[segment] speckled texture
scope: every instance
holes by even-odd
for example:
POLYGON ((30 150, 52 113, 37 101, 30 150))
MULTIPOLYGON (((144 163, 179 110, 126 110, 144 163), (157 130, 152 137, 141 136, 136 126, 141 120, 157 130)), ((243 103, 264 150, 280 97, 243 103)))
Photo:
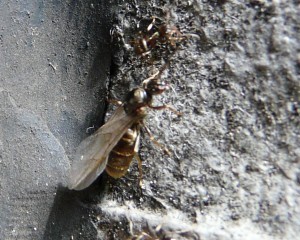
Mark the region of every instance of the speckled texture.
POLYGON ((122 1, 112 6, 110 2, 77 1, 55 2, 45 1, 32 1, 28 4, 10 1, 1 4, 0 63, 0 158, 1 180, 0 229, 1 239, 96 239, 126 239, 144 231, 151 235, 174 237, 178 239, 296 239, 300 228, 299 197, 300 193, 299 108, 299 62, 299 3, 295 1, 153 1, 122 1), (184 34, 191 35, 172 58, 169 69, 162 76, 170 85, 170 90, 157 98, 155 103, 169 103, 184 114, 180 117, 168 111, 152 111, 146 122, 157 139, 168 146, 173 155, 167 157, 143 134, 140 153, 143 160, 144 187, 138 187, 138 169, 135 161, 126 177, 114 181, 104 173, 90 188, 80 192, 70 192, 64 188, 74 150, 80 141, 102 123, 106 96, 122 99, 131 88, 137 86, 157 68, 159 64, 150 65, 136 57, 129 44, 137 32, 136 24, 153 16, 160 18, 170 24, 175 24, 184 34), (112 24, 110 12, 116 13, 112 24), (109 34, 111 28, 114 34, 112 39, 109 34))
MULTIPOLYGON (((183 33, 193 35, 180 49, 171 61, 171 67, 164 76, 171 87, 170 91, 159 97, 157 103, 161 101, 170 104, 184 114, 181 118, 169 112, 153 112, 149 114, 148 125, 159 140, 167 145, 174 155, 167 157, 147 139, 147 134, 143 140, 140 154, 144 160, 144 187, 141 191, 137 185, 138 172, 135 167, 125 179, 112 183, 108 188, 108 192, 97 206, 100 210, 97 223, 101 234, 108 237, 103 239, 122 239, 123 234, 128 235, 128 227, 131 220, 134 234, 149 226, 153 229, 160 224, 166 235, 181 239, 295 239, 300 228, 299 189, 299 72, 299 17, 299 7, 296 3, 253 1, 244 3, 236 1, 190 1, 185 3, 178 1, 163 4, 153 1, 133 7, 129 4, 123 4, 124 10, 120 12, 118 25, 124 32, 125 42, 129 43, 132 38, 131 31, 140 20, 154 16, 166 19, 169 24, 175 24, 183 33), (113 230, 107 228, 114 219, 113 230)), ((125 54, 124 63, 112 87, 114 95, 120 94, 127 84, 131 87, 141 83, 142 79, 150 75, 152 67, 143 62, 125 54), (125 72, 127 78, 121 77, 125 72), (144 65, 140 68, 138 62, 144 65), (131 65, 126 63, 132 61, 131 65)))

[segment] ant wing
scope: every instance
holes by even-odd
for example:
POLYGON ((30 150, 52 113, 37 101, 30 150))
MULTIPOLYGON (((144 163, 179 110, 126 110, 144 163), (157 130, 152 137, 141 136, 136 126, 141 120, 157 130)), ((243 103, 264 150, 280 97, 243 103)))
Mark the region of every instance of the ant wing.
POLYGON ((106 166, 109 154, 113 148, 136 120, 133 116, 127 115, 122 106, 117 109, 113 115, 106 124, 105 124, 92 135, 88 137, 80 143, 75 154, 70 176, 69 189, 80 190, 88 187, 104 170, 106 166))

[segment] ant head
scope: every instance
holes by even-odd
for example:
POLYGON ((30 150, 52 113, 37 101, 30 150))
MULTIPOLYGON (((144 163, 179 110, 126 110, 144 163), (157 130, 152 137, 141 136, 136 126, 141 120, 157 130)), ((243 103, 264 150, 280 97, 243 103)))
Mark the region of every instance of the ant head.
POLYGON ((155 79, 150 79, 150 80, 143 83, 143 87, 149 96, 150 95, 156 95, 160 94, 169 88, 169 87, 165 82, 158 78, 153 78, 155 79))
POLYGON ((125 100, 124 107, 126 113, 130 114, 135 113, 138 109, 143 107, 147 105, 150 99, 145 89, 143 88, 135 88, 129 92, 125 100))

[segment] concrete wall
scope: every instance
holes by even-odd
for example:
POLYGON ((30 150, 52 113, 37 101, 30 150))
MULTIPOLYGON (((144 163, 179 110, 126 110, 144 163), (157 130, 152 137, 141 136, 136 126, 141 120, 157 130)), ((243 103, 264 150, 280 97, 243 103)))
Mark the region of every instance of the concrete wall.
POLYGON ((0 138, 0 239, 123 239, 145 232, 151 235, 172 237, 178 239, 295 239, 300 229, 299 188, 300 177, 299 150, 299 2, 291 1, 140 1, 115 2, 114 1, 0 1, 0 138), (173 155, 167 156, 151 142, 145 133, 142 139, 140 153, 143 160, 144 186, 139 188, 137 165, 135 161, 126 177, 116 181, 104 174, 89 188, 80 192, 70 191, 65 188, 72 157, 77 145, 103 123, 107 105, 105 101, 106 96, 122 99, 130 88, 137 86, 158 67, 158 63, 151 64, 137 57, 128 44, 135 36, 138 24, 153 16, 177 27, 185 34, 192 35, 173 56, 169 68, 162 77, 170 86, 170 90, 157 98, 156 105, 162 102, 170 104, 184 114, 179 117, 168 111, 151 111, 146 122, 158 140, 168 146, 173 155), (116 34, 112 40, 109 32, 112 28, 116 34))

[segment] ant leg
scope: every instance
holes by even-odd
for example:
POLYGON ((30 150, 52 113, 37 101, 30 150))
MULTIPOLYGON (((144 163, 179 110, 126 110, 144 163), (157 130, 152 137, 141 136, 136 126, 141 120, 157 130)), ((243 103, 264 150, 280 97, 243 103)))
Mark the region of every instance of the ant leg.
MULTIPOLYGON (((142 86, 144 87, 150 82, 148 81, 152 81, 151 80, 160 78, 161 75, 164 71, 165 70, 169 67, 170 63, 169 59, 160 69, 151 76, 148 78, 144 80, 143 79, 142 86)), ((178 49, 176 48, 174 52, 178 49)), ((153 35, 154 37, 154 34, 153 35)))
POLYGON ((143 86, 147 85, 149 81, 154 79, 162 72, 158 71, 157 72, 153 74, 153 75, 148 78, 144 80, 143 79, 142 86, 143 86))
POLYGON ((134 148, 134 157, 138 160, 139 176, 139 182, 140 188, 143 184, 142 179, 142 161, 139 155, 138 154, 140 142, 140 131, 137 132, 139 132, 137 137, 136 140, 134 148))
POLYGON ((152 22, 148 25, 147 29, 148 33, 153 27, 155 22, 155 17, 152 17, 152 22))
POLYGON ((141 188, 143 185, 143 181, 142 176, 143 178, 142 169, 142 161, 139 155, 138 154, 137 152, 134 156, 138 161, 139 175, 139 184, 141 188))
POLYGON ((161 69, 156 72, 151 76, 148 78, 144 80, 143 79, 142 86, 145 87, 149 82, 150 81, 154 79, 158 79, 165 69, 167 69, 167 68, 170 64, 168 60, 161 68, 161 69))
POLYGON ((152 134, 149 128, 142 122, 143 123, 141 123, 144 128, 149 136, 150 140, 156 145, 161 148, 164 152, 166 154, 170 156, 171 154, 169 150, 162 144, 157 141, 152 134))
POLYGON ((171 111, 177 115, 180 116, 182 116, 182 113, 179 112, 175 109, 169 105, 155 106, 148 105, 149 108, 156 110, 160 110, 167 109, 171 111))

